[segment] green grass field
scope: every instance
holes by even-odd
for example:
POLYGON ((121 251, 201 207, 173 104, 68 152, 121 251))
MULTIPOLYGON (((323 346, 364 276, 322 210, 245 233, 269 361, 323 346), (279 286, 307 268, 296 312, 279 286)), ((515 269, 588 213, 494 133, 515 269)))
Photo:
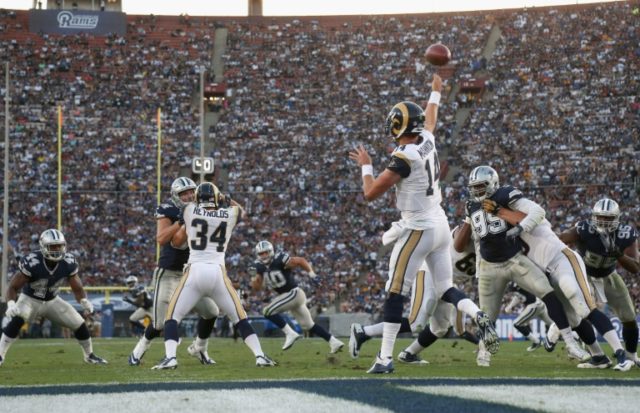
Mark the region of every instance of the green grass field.
MULTIPOLYGON (((263 338, 261 342, 267 354, 280 364, 274 368, 257 368, 251 353, 241 341, 214 338, 210 341, 209 354, 218 363, 213 366, 204 366, 185 352, 190 341, 183 342, 178 350, 179 369, 171 371, 157 371, 149 369, 163 356, 164 348, 161 338, 155 341, 139 367, 129 367, 127 358, 135 343, 135 339, 98 339, 94 341, 94 352, 110 362, 107 366, 88 365, 82 361, 80 346, 73 340, 19 340, 13 345, 0 369, 0 386, 99 383, 129 383, 173 381, 247 380, 317 378, 357 378, 370 377, 366 372, 379 348, 380 340, 372 340, 364 345, 359 360, 352 360, 346 350, 335 355, 328 355, 328 345, 318 338, 299 340, 288 352, 281 352, 282 338, 263 338)), ((491 368, 476 367, 474 349, 470 343, 460 340, 440 340, 421 355, 432 364, 425 366, 405 365, 395 361, 396 371, 392 377, 410 378, 450 377, 455 378, 500 377, 561 378, 640 378, 640 368, 623 373, 610 370, 585 370, 575 368, 576 363, 567 358, 561 343, 552 354, 542 349, 527 354, 525 342, 502 343, 501 351, 494 357, 491 368)), ((395 348, 397 353, 410 343, 410 339, 399 339, 395 348)))

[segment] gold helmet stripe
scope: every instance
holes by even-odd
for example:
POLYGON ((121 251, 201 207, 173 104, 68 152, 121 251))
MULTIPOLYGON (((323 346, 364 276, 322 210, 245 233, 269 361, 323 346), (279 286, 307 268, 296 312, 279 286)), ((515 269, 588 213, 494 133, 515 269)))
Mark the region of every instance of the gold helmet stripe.
POLYGON ((395 109, 397 108, 401 113, 402 117, 401 122, 398 122, 398 120, 396 117, 393 121, 394 128, 392 129, 393 135, 394 133, 395 138, 399 138, 404 132, 408 126, 409 118, 409 111, 405 103, 402 102, 397 104, 394 108, 395 109), (400 128, 395 127, 398 123, 401 123, 400 128))

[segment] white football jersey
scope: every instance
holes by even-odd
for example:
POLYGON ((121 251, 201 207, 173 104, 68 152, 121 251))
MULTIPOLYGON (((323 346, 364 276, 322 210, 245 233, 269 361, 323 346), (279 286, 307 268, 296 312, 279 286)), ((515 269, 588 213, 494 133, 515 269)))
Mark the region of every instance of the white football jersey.
POLYGON ((188 263, 207 263, 224 264, 227 245, 233 229, 237 223, 240 211, 240 209, 236 206, 214 210, 207 210, 200 208, 195 203, 191 203, 184 209, 184 217, 190 252, 188 263))
POLYGON ((525 244, 525 249, 527 257, 531 259, 541 269, 546 270, 555 257, 564 249, 568 248, 553 231, 548 220, 544 219, 541 223, 536 226, 531 232, 521 232, 520 237, 525 244))
POLYGON ((470 239, 464 251, 460 252, 456 251, 451 242, 451 254, 454 279, 458 282, 464 282, 475 276, 476 272, 476 251, 473 240, 470 239))
POLYGON ((431 227, 434 221, 447 220, 444 212, 440 205, 442 198, 439 182, 440 167, 433 134, 424 129, 420 134, 422 141, 418 144, 399 145, 393 152, 392 156, 404 160, 410 167, 410 174, 398 182, 396 186, 397 207, 401 212, 402 219, 412 229, 423 229, 431 227))

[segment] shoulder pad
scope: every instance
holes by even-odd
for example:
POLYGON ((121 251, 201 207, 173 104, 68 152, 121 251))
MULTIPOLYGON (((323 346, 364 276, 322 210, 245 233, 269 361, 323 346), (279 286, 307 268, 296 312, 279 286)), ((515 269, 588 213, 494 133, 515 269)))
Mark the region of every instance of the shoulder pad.
POLYGON ((284 265, 286 265, 290 259, 290 257, 288 253, 284 252, 279 252, 278 254, 277 252, 275 259, 279 261, 284 265))
POLYGON ((180 211, 175 205, 168 203, 164 203, 157 207, 155 215, 156 219, 164 218, 165 217, 169 218, 173 218, 177 217, 180 211))
POLYGON ((507 206, 515 201, 524 197, 523 193, 519 190, 511 186, 504 186, 500 188, 490 197, 500 205, 507 206))
POLYGON ((398 147, 392 152, 391 156, 394 157, 394 156, 404 160, 410 165, 411 161, 420 159, 420 156, 416 148, 416 145, 410 144, 412 145, 403 145, 398 147))

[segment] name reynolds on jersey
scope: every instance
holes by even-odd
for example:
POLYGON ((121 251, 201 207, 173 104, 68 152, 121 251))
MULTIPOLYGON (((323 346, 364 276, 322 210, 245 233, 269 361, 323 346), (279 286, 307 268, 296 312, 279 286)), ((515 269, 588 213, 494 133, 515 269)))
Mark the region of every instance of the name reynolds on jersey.
POLYGON ((229 218, 229 211, 226 209, 210 210, 210 211, 196 207, 193 212, 195 215, 206 216, 204 217, 225 218, 229 218))
POLYGON ((422 159, 426 157, 434 150, 434 146, 433 142, 429 141, 426 141, 423 145, 419 147, 418 152, 422 159))

